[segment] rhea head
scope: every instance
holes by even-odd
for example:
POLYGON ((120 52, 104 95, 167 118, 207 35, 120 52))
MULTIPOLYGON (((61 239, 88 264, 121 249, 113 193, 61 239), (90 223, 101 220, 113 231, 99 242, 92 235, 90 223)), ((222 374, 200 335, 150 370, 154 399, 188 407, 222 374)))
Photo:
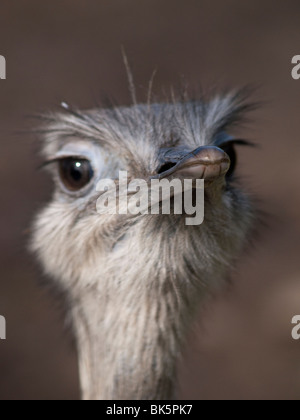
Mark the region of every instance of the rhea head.
POLYGON ((237 92, 214 97, 207 101, 184 101, 84 111, 74 110, 65 104, 63 113, 47 115, 43 151, 47 167, 53 176, 55 187, 51 202, 40 212, 35 223, 32 245, 47 273, 64 293, 73 323, 79 351, 81 384, 84 398, 157 399, 174 397, 176 388, 176 362, 194 314, 202 298, 225 283, 230 268, 247 241, 254 217, 250 200, 238 185, 235 173, 236 160, 236 145, 247 144, 229 135, 232 125, 239 121, 247 109, 243 93, 237 92), (185 215, 120 215, 98 214, 96 204, 99 194, 96 190, 98 181, 104 178, 117 179, 120 171, 126 171, 132 179, 174 178, 205 179, 205 220, 201 226, 186 226, 185 215))

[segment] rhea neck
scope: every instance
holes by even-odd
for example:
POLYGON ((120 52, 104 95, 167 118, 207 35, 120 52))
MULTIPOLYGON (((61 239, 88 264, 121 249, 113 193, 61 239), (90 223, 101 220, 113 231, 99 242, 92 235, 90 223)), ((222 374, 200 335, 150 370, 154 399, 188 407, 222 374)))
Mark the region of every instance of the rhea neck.
POLYGON ((73 314, 78 343, 81 384, 84 399, 171 399, 175 397, 176 369, 177 361, 194 306, 195 290, 186 278, 187 270, 174 268, 181 264, 176 260, 176 241, 157 240, 155 244, 145 244, 144 230, 135 240, 120 248, 99 274, 98 283, 92 288, 88 289, 78 298, 73 314))

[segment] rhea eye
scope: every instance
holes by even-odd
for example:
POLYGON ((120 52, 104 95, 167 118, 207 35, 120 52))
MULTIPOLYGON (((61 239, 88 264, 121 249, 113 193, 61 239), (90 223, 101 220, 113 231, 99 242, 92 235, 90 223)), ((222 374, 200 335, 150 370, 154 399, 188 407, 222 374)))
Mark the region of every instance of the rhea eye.
POLYGON ((229 157, 231 162, 230 167, 226 175, 226 177, 231 177, 234 173, 236 167, 237 161, 237 157, 234 145, 229 142, 222 145, 220 147, 221 149, 225 151, 225 152, 229 157))
POLYGON ((60 178, 65 187, 69 190, 73 192, 78 191, 82 189, 89 184, 93 177, 94 173, 90 162, 87 160, 79 158, 65 158, 58 161, 59 168, 59 172, 60 178))

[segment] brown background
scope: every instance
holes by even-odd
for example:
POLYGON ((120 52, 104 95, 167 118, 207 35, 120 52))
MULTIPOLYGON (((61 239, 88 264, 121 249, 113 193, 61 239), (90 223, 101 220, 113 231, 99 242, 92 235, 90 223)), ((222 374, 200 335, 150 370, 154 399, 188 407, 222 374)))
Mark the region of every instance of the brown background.
POLYGON ((180 385, 182 397, 202 399, 247 399, 251 398, 296 399, 300 398, 300 343, 291 339, 291 317, 300 313, 300 240, 299 151, 300 83, 291 78, 291 58, 300 52, 300 0, 277 1, 259 0, 244 1, 234 0, 57 0, 49 1, 31 0, 15 2, 2 0, 0 15, 0 53, 7 58, 7 81, 0 80, 1 203, 0 282, 0 314, 7 318, 7 341, 0 341, 0 399, 75 399, 79 397, 76 356, 56 302, 38 285, 43 276, 25 247, 29 237, 26 233, 35 212, 50 196, 51 184, 45 175, 36 170, 40 161, 31 135, 21 132, 34 124, 26 118, 33 113, 55 108, 63 100, 84 107, 91 107, 104 91, 124 103, 128 102, 127 82, 119 47, 123 44, 131 61, 140 96, 144 98, 145 88, 153 70, 157 69, 155 92, 177 83, 183 74, 192 86, 240 86, 250 82, 261 86, 257 95, 267 103, 253 116, 253 123, 241 134, 258 142, 261 149, 241 151, 240 171, 249 190, 254 192, 261 201, 262 208, 270 213, 270 228, 264 231, 253 252, 244 258, 234 275, 235 287, 207 307, 202 318, 202 324, 192 336, 181 366, 180 385))

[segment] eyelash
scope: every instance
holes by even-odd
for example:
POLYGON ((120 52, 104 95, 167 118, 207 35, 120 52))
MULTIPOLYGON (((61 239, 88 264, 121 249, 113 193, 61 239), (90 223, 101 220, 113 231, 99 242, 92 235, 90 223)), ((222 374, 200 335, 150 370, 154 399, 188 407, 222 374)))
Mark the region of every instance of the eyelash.
POLYGON ((48 159, 45 161, 40 165, 40 169, 47 167, 52 164, 58 163, 66 159, 83 160, 89 160, 86 156, 76 155, 64 155, 57 157, 48 159))

